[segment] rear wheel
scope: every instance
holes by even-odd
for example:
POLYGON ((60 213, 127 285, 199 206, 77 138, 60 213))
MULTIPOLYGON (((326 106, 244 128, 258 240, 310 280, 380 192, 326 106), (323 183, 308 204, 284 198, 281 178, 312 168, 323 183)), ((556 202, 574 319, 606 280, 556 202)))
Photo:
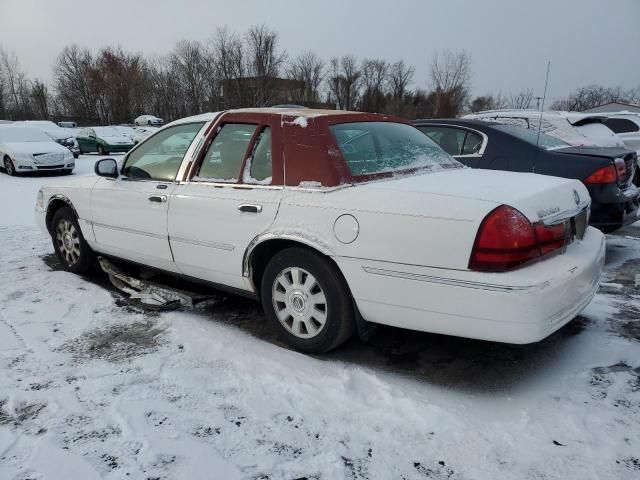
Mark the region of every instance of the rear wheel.
POLYGON ((83 274, 88 272, 94 264, 95 258, 94 253, 86 242, 79 227, 78 220, 73 210, 68 207, 62 207, 54 214, 51 225, 51 233, 54 249, 65 270, 78 274, 83 274))
POLYGON ((15 167, 11 159, 7 156, 5 156, 4 159, 4 164, 5 172, 10 176, 15 176, 16 172, 15 167))
POLYGON ((278 252, 269 262, 262 277, 261 292, 263 308, 267 317, 285 342, 294 349, 308 353, 319 353, 332 350, 347 340, 355 332, 354 316, 351 297, 346 283, 338 269, 328 260, 307 249, 294 247, 278 252))

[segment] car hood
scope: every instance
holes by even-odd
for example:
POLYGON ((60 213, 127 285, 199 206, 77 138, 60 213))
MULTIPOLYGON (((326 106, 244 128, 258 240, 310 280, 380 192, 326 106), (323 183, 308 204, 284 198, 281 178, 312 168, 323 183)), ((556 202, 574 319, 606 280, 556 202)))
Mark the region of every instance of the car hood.
MULTIPOLYGON (((503 204, 519 209, 532 223, 554 215, 575 210, 578 204, 585 205, 590 202, 589 194, 585 186, 577 180, 527 173, 521 173, 493 170, 485 170, 464 168, 396 178, 385 181, 372 182, 362 185, 363 190, 379 190, 385 198, 398 197, 413 197, 412 202, 419 198, 424 202, 429 202, 428 196, 449 197, 472 200, 493 204, 487 207, 491 209, 503 204)), ((464 218, 466 212, 450 212, 442 211, 442 215, 457 215, 464 218)))
POLYGON ((590 156, 596 157, 611 158, 611 159, 623 157, 633 151, 618 147, 567 147, 553 150, 555 153, 590 156))
POLYGON ((47 153, 59 153, 70 152, 67 148, 51 140, 52 141, 34 142, 7 142, 3 144, 7 152, 11 154, 23 155, 27 155, 47 153))

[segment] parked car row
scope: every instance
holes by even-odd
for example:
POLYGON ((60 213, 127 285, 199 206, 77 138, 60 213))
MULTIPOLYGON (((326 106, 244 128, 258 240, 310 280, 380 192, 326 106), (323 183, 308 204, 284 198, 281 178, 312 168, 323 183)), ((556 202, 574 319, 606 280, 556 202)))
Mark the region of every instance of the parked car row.
POLYGON ((509 343, 529 343, 541 340, 570 321, 589 303, 599 285, 606 243, 602 232, 588 225, 592 202, 589 188, 602 204, 598 189, 625 192, 634 166, 623 153, 575 150, 549 136, 533 142, 531 131, 467 121, 411 122, 387 115, 285 108, 238 110, 186 118, 163 127, 131 149, 120 164, 111 158, 96 161, 95 175, 53 182, 39 190, 36 207, 37 221, 51 237, 55 251, 66 270, 81 274, 91 267, 96 255, 116 258, 260 299, 268 319, 289 346, 304 352, 324 352, 336 347, 369 323, 509 343), (544 167, 555 176, 534 174, 544 167), (566 172, 550 164, 566 163, 566 172), (585 181, 594 176, 603 183, 585 181))
POLYGON ((535 130, 523 128, 510 124, 491 123, 479 120, 423 120, 413 123, 457 160, 469 167, 486 169, 536 173, 580 180, 587 187, 591 200, 591 224, 606 232, 613 231, 636 220, 640 201, 638 188, 632 183, 637 167, 637 154, 633 151, 618 147, 572 146, 560 139, 535 130))

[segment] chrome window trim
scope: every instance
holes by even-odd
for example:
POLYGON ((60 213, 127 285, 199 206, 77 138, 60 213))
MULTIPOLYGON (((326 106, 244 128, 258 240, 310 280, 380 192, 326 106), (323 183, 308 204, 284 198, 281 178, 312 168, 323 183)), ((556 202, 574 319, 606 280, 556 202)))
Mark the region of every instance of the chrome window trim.
POLYGON ((488 142, 488 137, 485 133, 467 126, 462 126, 454 124, 438 123, 433 123, 421 124, 415 125, 417 128, 422 127, 434 126, 441 127, 456 128, 464 130, 473 132, 481 136, 483 140, 481 147, 479 151, 473 154, 459 155, 454 155, 453 158, 468 158, 481 157, 484 153, 486 149, 488 142))

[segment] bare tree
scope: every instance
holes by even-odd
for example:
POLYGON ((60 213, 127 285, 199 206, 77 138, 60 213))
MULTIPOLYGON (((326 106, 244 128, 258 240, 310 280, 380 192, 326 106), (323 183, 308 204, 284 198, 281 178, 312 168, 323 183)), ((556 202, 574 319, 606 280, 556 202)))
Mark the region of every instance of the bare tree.
POLYGON ((564 99, 559 100, 553 103, 551 108, 555 110, 582 111, 602 105, 606 103, 619 101, 625 103, 628 101, 627 96, 621 87, 606 87, 594 84, 585 87, 581 87, 564 99))
POLYGON ((43 82, 36 79, 32 82, 31 91, 31 96, 34 114, 38 118, 45 119, 49 119, 49 112, 50 96, 47 87, 43 82))
POLYGON ((330 62, 330 75, 328 80, 330 97, 330 101, 335 101, 339 109, 346 110, 351 110, 355 108, 360 92, 362 72, 358 67, 356 57, 352 55, 346 55, 341 58, 332 58, 330 62))
POLYGON ((210 103, 209 95, 211 94, 210 81, 214 73, 214 64, 212 56, 201 42, 183 40, 178 43, 170 56, 171 70, 178 82, 181 96, 184 102, 184 108, 186 115, 192 115, 203 112, 210 103))
POLYGON ((469 108, 471 112, 475 113, 487 110, 494 110, 507 108, 509 102, 502 94, 498 93, 499 94, 495 95, 488 94, 474 98, 469 104, 469 108))
POLYGON ((508 104, 509 108, 514 109, 526 109, 530 108, 533 97, 533 89, 527 89, 519 92, 520 93, 510 95, 508 104))
POLYGON ((466 102, 468 95, 469 84, 471 75, 471 59, 469 55, 466 51, 462 50, 455 52, 446 49, 435 54, 431 64, 431 79, 436 95, 436 105, 435 112, 436 116, 449 117, 455 117, 461 112, 466 102))
POLYGON ((235 33, 230 31, 226 26, 218 29, 211 41, 213 53, 215 60, 215 75, 221 85, 220 90, 220 98, 217 110, 220 109, 245 106, 248 102, 241 87, 240 79, 246 76, 245 59, 245 50, 240 37, 235 33))
POLYGON ((18 120, 32 118, 30 91, 31 87, 30 82, 25 74, 21 69, 18 59, 15 55, 0 47, 0 76, 2 79, 3 95, 2 93, 3 108, 10 118, 18 120))
POLYGON ((279 75, 280 71, 286 60, 286 52, 280 51, 278 47, 278 33, 274 30, 269 29, 265 24, 251 26, 245 35, 247 56, 247 69, 249 77, 254 77, 255 81, 252 84, 251 93, 254 106, 265 106, 270 104, 274 99, 273 79, 279 75))
POLYGON ((372 112, 380 112, 384 111, 386 98, 386 92, 389 75, 389 65, 385 60, 379 59, 365 59, 362 63, 362 91, 360 105, 360 110, 372 112))
POLYGON ((94 60, 91 52, 87 49, 75 45, 65 47, 59 55, 54 66, 54 84, 59 103, 63 108, 63 113, 74 117, 85 122, 97 118, 96 95, 92 90, 89 81, 89 74, 93 67, 94 60))
POLYGON ((415 71, 415 67, 406 65, 404 60, 400 60, 390 65, 388 80, 391 99, 391 112, 400 115, 404 115, 406 101, 405 96, 408 91, 408 85, 412 82, 415 71))
POLYGON ((294 89, 293 94, 293 101, 297 103, 314 103, 320 101, 320 88, 325 76, 325 63, 314 51, 305 51, 291 59, 287 67, 287 78, 301 82, 304 82, 303 87, 299 89, 294 89))

